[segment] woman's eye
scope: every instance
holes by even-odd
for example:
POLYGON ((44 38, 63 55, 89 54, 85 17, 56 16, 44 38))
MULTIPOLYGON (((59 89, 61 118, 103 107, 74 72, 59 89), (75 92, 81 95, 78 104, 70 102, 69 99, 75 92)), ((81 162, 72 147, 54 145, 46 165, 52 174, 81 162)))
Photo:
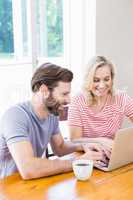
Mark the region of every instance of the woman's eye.
POLYGON ((94 79, 95 84, 96 83, 99 82, 99 79, 94 79))

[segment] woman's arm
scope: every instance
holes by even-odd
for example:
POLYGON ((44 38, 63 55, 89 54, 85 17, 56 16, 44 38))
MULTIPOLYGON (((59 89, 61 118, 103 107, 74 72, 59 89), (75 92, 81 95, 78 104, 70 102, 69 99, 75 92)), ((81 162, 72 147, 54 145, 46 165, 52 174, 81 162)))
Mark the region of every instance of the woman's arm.
POLYGON ((110 156, 110 153, 112 149, 113 141, 112 139, 105 137, 97 137, 95 138, 83 137, 82 131, 82 127, 73 126, 69 126, 70 132, 70 140, 74 143, 85 143, 83 144, 91 143, 98 144, 101 149, 103 149, 103 150, 108 157, 110 156))
POLYGON ((82 127, 73 126, 69 126, 70 134, 70 139, 72 142, 79 143, 77 142, 82 143, 102 143, 104 145, 108 146, 112 145, 113 140, 106 137, 97 137, 95 138, 83 137, 82 131, 82 127))
POLYGON ((82 127, 74 126, 69 125, 70 139, 72 141, 79 140, 83 137, 82 132, 82 127))
POLYGON ((129 118, 132 123, 133 123, 133 117, 131 117, 129 118))

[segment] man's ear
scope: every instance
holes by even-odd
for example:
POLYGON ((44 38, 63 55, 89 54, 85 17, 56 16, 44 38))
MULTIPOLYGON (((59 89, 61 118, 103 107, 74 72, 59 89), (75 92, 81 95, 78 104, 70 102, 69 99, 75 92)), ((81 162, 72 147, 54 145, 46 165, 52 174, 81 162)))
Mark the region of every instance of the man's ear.
POLYGON ((40 91, 45 97, 46 99, 49 95, 49 92, 48 87, 44 84, 42 84, 39 89, 40 91))

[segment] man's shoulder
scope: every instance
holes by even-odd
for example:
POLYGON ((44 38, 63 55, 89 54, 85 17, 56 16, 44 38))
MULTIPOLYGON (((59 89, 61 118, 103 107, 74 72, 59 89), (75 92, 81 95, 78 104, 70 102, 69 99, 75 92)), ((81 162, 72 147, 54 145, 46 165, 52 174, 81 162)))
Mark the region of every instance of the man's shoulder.
POLYGON ((22 102, 24 103, 15 104, 17 105, 12 106, 6 110, 2 117, 2 119, 9 118, 14 118, 16 116, 18 119, 20 115, 21 117, 25 115, 26 111, 28 111, 27 106, 27 102, 22 102))

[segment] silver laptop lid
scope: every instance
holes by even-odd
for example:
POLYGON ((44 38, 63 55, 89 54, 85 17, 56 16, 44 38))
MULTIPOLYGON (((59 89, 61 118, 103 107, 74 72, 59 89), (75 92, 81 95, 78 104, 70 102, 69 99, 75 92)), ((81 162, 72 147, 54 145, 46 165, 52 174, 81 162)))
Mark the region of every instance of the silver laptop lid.
POLYGON ((127 128, 121 129, 117 132, 115 137, 113 146, 109 163, 108 168, 108 170, 112 170, 127 164, 133 162, 133 127, 129 127, 131 128, 127 128))

